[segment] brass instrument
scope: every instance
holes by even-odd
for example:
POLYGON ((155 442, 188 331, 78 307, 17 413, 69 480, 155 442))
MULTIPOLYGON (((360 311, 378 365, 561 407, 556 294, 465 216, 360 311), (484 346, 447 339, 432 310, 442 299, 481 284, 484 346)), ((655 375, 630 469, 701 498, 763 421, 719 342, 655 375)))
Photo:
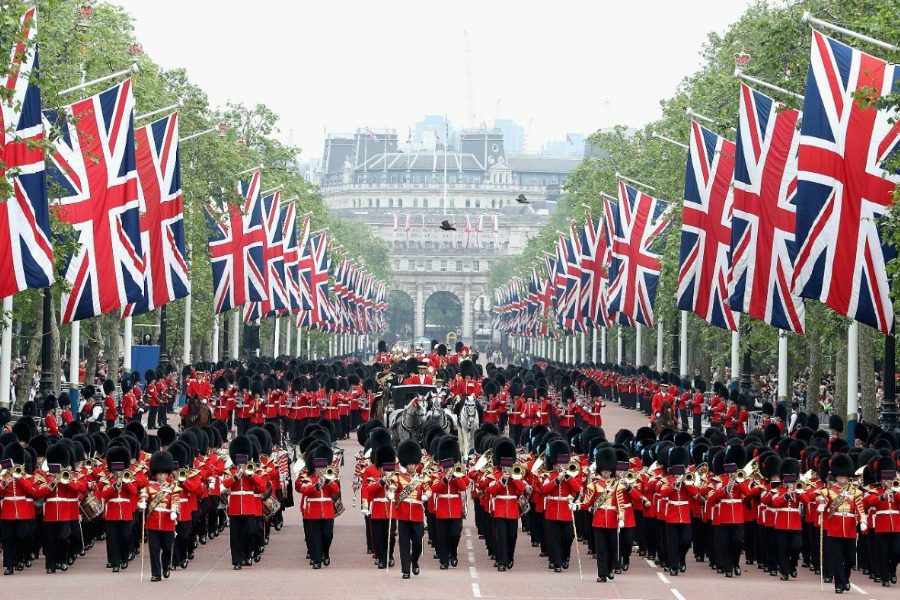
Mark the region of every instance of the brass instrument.
POLYGON ((801 479, 798 479, 794 484, 792 490, 796 493, 801 494, 806 492, 808 484, 801 479))
POLYGON ((26 475, 25 469, 23 465, 14 465, 12 472, 12 479, 20 479, 26 475))
POLYGON ((126 470, 121 474, 120 478, 122 483, 127 485, 133 483, 135 480, 135 476, 134 472, 130 470, 126 470))
POLYGON ((459 478, 467 475, 465 466, 461 463, 455 463, 451 469, 451 476, 455 478, 459 478))
POLYGON ((250 461, 250 462, 246 463, 242 469, 241 472, 243 476, 251 477, 257 472, 258 466, 254 462, 250 461))
POLYGON ((570 478, 578 476, 581 472, 581 465, 577 460, 573 459, 565 466, 565 475, 570 478))
POLYGON ((525 465, 520 463, 516 463, 511 467, 510 472, 510 478, 514 480, 522 480, 525 476, 526 470, 525 465))
POLYGON ((894 478, 890 483, 888 487, 893 493, 900 493, 900 478, 894 478))
POLYGON ((328 481, 332 481, 337 479, 338 475, 337 471, 334 466, 329 466, 324 469, 323 474, 323 478, 328 481))
POLYGON ((179 483, 184 483, 188 479, 198 474, 201 471, 195 469, 180 468, 176 473, 176 478, 179 483))
POLYGON ((698 480, 698 475, 694 472, 686 472, 682 479, 682 482, 684 485, 695 486, 698 480))
POLYGON ((631 486, 635 484, 637 480, 637 474, 633 471, 628 470, 623 474, 621 481, 627 486, 631 486))
POLYGON ((74 474, 70 469, 65 469, 60 472, 58 478, 58 483, 65 485, 70 484, 75 478, 74 474))
POLYGON ((748 479, 748 475, 742 469, 735 472, 733 479, 737 484, 741 484, 748 479))
POLYGON ((533 464, 531 471, 532 475, 537 475, 541 473, 542 469, 544 468, 544 464, 543 457, 538 457, 533 464))
POLYGON ((483 471, 487 467, 491 467, 493 464, 493 449, 488 449, 485 453, 480 456, 473 467, 475 471, 483 471))

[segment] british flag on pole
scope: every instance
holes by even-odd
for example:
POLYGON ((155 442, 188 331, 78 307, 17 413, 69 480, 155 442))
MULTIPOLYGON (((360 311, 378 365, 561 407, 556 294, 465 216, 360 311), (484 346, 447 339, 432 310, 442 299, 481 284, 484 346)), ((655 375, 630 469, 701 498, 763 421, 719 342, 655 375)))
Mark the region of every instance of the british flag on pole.
MULTIPOLYGON (((289 202, 284 205, 284 255, 286 286, 288 291, 290 312, 295 313, 302 309, 302 297, 299 271, 300 249, 298 238, 296 219, 296 203, 289 202)), ((303 226, 308 233, 308 219, 304 218, 303 226)))
POLYGON ((328 297, 329 291, 329 285, 328 281, 330 264, 327 248, 327 234, 323 232, 313 237, 310 241, 310 272, 302 274, 307 278, 307 285, 311 292, 312 305, 311 312, 311 322, 314 324, 332 319, 331 303, 328 297))
POLYGON ((287 310, 290 306, 290 300, 286 280, 284 256, 284 212, 280 201, 281 197, 280 192, 275 192, 262 199, 264 236, 263 257, 265 267, 266 299, 260 302, 260 312, 263 318, 271 316, 287 310))
POLYGON ((802 333, 804 324, 804 304, 791 290, 796 219, 796 209, 793 203, 797 185, 797 148, 800 136, 796 128, 801 113, 777 103, 771 98, 747 86, 741 85, 735 171, 731 255, 732 266, 730 296, 731 308, 782 329, 802 333))
POLYGON ((638 323, 652 327, 657 286, 661 268, 660 255, 653 250, 654 243, 668 227, 670 222, 669 204, 636 189, 620 181, 618 209, 615 213, 614 234, 612 240, 609 294, 609 312, 617 314, 619 323, 632 325, 638 323))
POLYGON ((892 202, 899 176, 885 170, 884 163, 897 148, 900 137, 900 121, 894 121, 897 115, 871 106, 862 106, 853 96, 858 89, 867 88, 867 94, 877 98, 900 90, 900 68, 813 31, 798 154, 797 227, 797 249, 793 285, 794 292, 803 297, 817 299, 839 313, 888 333, 893 325, 893 310, 886 267, 897 251, 881 239, 878 222, 892 202))
POLYGON ((136 303, 127 305, 123 310, 123 317, 143 314, 177 299, 186 297, 190 292, 190 281, 186 255, 182 192, 180 174, 178 114, 174 113, 136 131, 136 159, 140 199, 143 212, 141 216, 141 240, 145 270, 142 298, 136 303))
POLYGON ((61 299, 61 322, 67 323, 114 311, 143 298, 144 267, 141 244, 139 205, 134 138, 132 81, 126 81, 96 95, 67 106, 62 112, 47 112, 44 116, 61 130, 51 157, 51 173, 62 195, 54 199, 53 210, 58 218, 72 227, 76 236, 77 249, 69 258, 63 273, 71 288, 61 299))
POLYGON ((44 138, 39 88, 30 82, 30 75, 38 66, 37 52, 32 43, 36 34, 37 10, 31 7, 23 14, 21 40, 13 46, 10 59, 11 71, 0 78, 0 86, 11 92, 11 96, 0 104, 0 176, 6 179, 8 195, 0 204, 0 298, 9 296, 26 289, 47 287, 54 281, 53 264, 53 250, 49 242, 50 230, 44 152, 39 144, 44 138))
POLYGON ((730 252, 733 196, 731 188, 735 161, 735 144, 698 124, 695 120, 692 124, 685 178, 681 241, 677 293, 677 305, 679 309, 693 312, 711 324, 733 331, 737 331, 737 321, 729 303, 729 279, 731 271, 730 252))

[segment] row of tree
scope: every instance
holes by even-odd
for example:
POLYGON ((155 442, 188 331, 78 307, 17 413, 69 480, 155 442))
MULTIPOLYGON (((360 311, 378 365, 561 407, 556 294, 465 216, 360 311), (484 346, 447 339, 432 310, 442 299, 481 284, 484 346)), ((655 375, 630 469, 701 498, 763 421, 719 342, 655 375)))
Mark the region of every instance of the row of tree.
MULTIPOLYGON (((702 49, 702 68, 684 78, 675 93, 661 102, 662 117, 635 132, 623 126, 593 134, 589 140, 601 156, 585 160, 567 181, 565 195, 546 230, 531 240, 523 255, 496 263, 491 275, 494 288, 517 276, 527 279, 530 269, 545 251, 553 252, 558 230, 566 230, 569 219, 582 219, 587 204, 595 217, 603 214, 601 192, 616 194, 616 173, 637 178, 655 187, 654 196, 676 203, 683 198, 686 150, 655 137, 656 133, 686 144, 690 128, 688 108, 717 122, 709 127, 732 140, 737 119, 739 80, 734 77, 735 56, 747 52, 752 58, 744 72, 802 95, 810 53, 810 27, 801 19, 804 12, 876 38, 896 42, 900 37, 900 6, 889 0, 801 0, 776 3, 759 0, 722 34, 710 33, 702 49)), ((827 373, 834 374, 836 412, 846 413, 847 320, 816 302, 807 301, 806 336, 789 335, 790 377, 808 371, 810 410, 817 410, 819 383, 827 373)), ((707 378, 714 370, 723 375, 729 362, 731 333, 710 325, 691 314, 689 328, 689 367, 707 378)), ((670 233, 680 231, 680 211, 676 211, 665 251, 655 310, 667 331, 675 332, 680 319, 675 300, 679 259, 678 237, 670 233)), ((883 337, 873 329, 860 325, 859 343, 861 411, 869 421, 876 417, 876 370, 882 369, 883 337)), ((754 374, 775 373, 778 330, 764 323, 743 319, 741 342, 743 351, 750 349, 754 374)), ((900 57, 853 39, 851 45, 896 63, 900 57)), ((626 327, 624 333, 626 356, 634 357, 634 330, 626 327)), ((643 356, 655 356, 655 335, 643 335, 643 356)), ((663 370, 672 364, 673 336, 666 335, 663 370)), ((900 242, 900 215, 893 213, 887 229, 900 242)), ((881 100, 882 105, 900 105, 900 96, 896 93, 881 100)), ((800 108, 798 100, 774 94, 786 104, 800 108)), ((614 344, 616 332, 612 330, 609 340, 614 344)), ((863 91, 856 100, 867 102, 863 91)))
MULTIPOLYGON (((41 89, 44 108, 51 110, 72 101, 74 94, 60 98, 59 90, 137 65, 135 80, 136 116, 178 103, 182 137, 226 123, 226 134, 202 136, 180 146, 185 226, 190 258, 192 319, 191 338, 194 360, 211 358, 214 305, 204 206, 211 200, 235 197, 222 191, 235 188, 238 172, 263 163, 266 186, 283 185, 282 198, 298 197, 298 214, 310 213, 315 228, 327 227, 335 246, 341 246, 333 261, 343 256, 361 265, 383 282, 390 278, 387 244, 373 236, 363 224, 335 218, 326 207, 317 188, 305 179, 299 169, 300 148, 278 141, 278 116, 263 104, 213 107, 204 91, 191 82, 185 69, 165 70, 152 61, 134 36, 133 18, 120 7, 89 1, 67 0, 41 0, 36 3, 41 19, 36 40, 39 56, 39 71, 31 76, 41 89)), ((33 290, 15 296, 13 328, 17 335, 13 355, 24 356, 24 376, 19 378, 16 391, 20 402, 26 395, 40 353, 42 308, 41 291, 33 290)), ((93 373, 99 357, 109 357, 116 365, 121 352, 121 318, 117 312, 92 319, 82 325, 81 336, 88 373, 93 373)), ((0 13, 0 46, 4 53, 0 68, 9 72, 11 55, 5 54, 19 36, 26 2, 5 2, 0 13)), ((179 300, 168 307, 168 352, 179 357, 184 337, 183 320, 185 302, 179 300)), ((68 341, 68 327, 58 328, 58 315, 53 314, 52 357, 60 357, 68 341)), ((135 319, 135 338, 159 322, 158 310, 135 319)), ((273 328, 266 325, 261 333, 263 347, 272 347, 273 328)), ((328 343, 314 332, 310 340, 321 356, 328 343)), ((87 96, 106 88, 107 81, 77 92, 87 96)), ((5 200, 10 192, 8 181, 0 176, 0 199, 5 200)), ((52 288, 55 313, 63 283, 57 282, 52 288)), ((234 86, 248 85, 243 73, 235 73, 234 86)), ((55 220, 51 224, 55 235, 64 232, 64 225, 55 220)), ((0 88, 0 100, 8 101, 10 91, 0 88)), ((60 268, 66 253, 56 252, 60 268)))

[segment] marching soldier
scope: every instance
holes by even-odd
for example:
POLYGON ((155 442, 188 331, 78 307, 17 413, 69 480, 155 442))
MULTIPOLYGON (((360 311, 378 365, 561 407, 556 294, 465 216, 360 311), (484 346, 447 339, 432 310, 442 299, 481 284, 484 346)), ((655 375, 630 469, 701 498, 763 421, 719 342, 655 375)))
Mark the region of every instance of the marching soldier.
POLYGON ((166 451, 158 451, 151 456, 149 465, 151 479, 147 486, 140 492, 140 501, 137 507, 146 514, 145 523, 151 567, 151 582, 159 582, 163 577, 169 579, 175 538, 176 523, 178 519, 180 490, 171 476, 173 469, 172 455, 166 451))
POLYGON ((867 531, 867 523, 863 512, 862 495, 857 485, 849 480, 853 472, 853 463, 851 458, 845 454, 836 454, 830 462, 831 473, 835 480, 833 484, 819 491, 818 510, 822 517, 822 528, 826 537, 824 541, 826 559, 830 564, 830 572, 834 580, 835 593, 839 594, 850 590, 849 578, 856 559, 856 548, 857 526, 863 531, 867 531))
POLYGON ((223 486, 228 492, 228 509, 232 565, 234 570, 239 570, 244 566, 250 566, 258 527, 258 517, 261 513, 260 496, 266 491, 268 477, 257 470, 257 465, 251 462, 253 454, 253 444, 248 436, 238 435, 229 443, 229 455, 233 464, 223 480, 223 486))
POLYGON ((39 486, 38 495, 45 498, 43 521, 44 540, 43 547, 46 559, 46 573, 55 573, 57 569, 64 571, 75 561, 69 555, 69 541, 78 522, 79 516, 79 500, 81 495, 87 491, 87 482, 74 471, 74 453, 70 451, 61 440, 47 450, 48 473, 44 484, 39 486))
POLYGON ((510 439, 504 438, 495 445, 493 458, 494 468, 487 492, 490 496, 491 515, 494 528, 495 567, 501 572, 511 569, 514 564, 518 527, 518 522, 521 517, 520 500, 526 493, 526 484, 524 480, 525 469, 524 465, 519 465, 516 473, 512 473, 516 458, 516 447, 510 439))
POLYGON ((395 509, 396 494, 398 490, 397 477, 396 453, 390 445, 379 447, 373 451, 373 465, 379 470, 379 476, 367 484, 363 495, 362 506, 363 513, 369 515, 372 532, 372 539, 377 567, 382 570, 394 565, 393 553, 395 542, 396 523, 397 515, 395 509))
POLYGON ((323 443, 315 443, 308 448, 304 458, 309 476, 298 478, 295 484, 296 491, 304 497, 301 506, 311 563, 314 570, 330 564, 330 551, 334 530, 334 521, 336 516, 334 499, 340 496, 340 488, 337 470, 329 467, 333 460, 333 451, 323 443))
POLYGON ((550 551, 550 562, 556 573, 568 568, 572 544, 574 540, 573 504, 581 490, 576 474, 567 469, 570 461, 569 445, 564 440, 553 440, 547 446, 546 455, 549 472, 543 478, 542 491, 544 495, 544 516, 550 551))
POLYGON ((462 522, 464 514, 463 494, 471 482, 461 463, 460 447, 456 438, 448 436, 438 441, 437 458, 441 471, 434 478, 431 487, 435 509, 435 540, 441 570, 446 570, 450 566, 456 567, 458 563, 458 547, 462 532, 462 522))
POLYGON ((137 506, 139 492, 133 471, 127 470, 131 463, 130 450, 124 446, 119 445, 108 448, 106 458, 109 474, 100 481, 99 496, 104 500, 104 517, 108 562, 114 573, 128 567, 128 555, 134 520, 134 513, 137 506))
POLYGON ((420 472, 422 452, 417 442, 408 439, 398 444, 397 457, 402 469, 397 478, 397 524, 400 552, 402 579, 410 579, 410 571, 417 576, 420 572, 419 561, 422 551, 425 516, 424 505, 429 499, 431 492, 426 485, 428 478, 420 472))
POLYGON ((44 478, 34 475, 34 461, 32 455, 19 442, 12 442, 3 449, 0 465, 0 536, 2 540, 4 575, 13 575, 16 570, 21 571, 31 563, 30 542, 34 533, 36 516, 35 499, 40 497, 36 487, 44 478))

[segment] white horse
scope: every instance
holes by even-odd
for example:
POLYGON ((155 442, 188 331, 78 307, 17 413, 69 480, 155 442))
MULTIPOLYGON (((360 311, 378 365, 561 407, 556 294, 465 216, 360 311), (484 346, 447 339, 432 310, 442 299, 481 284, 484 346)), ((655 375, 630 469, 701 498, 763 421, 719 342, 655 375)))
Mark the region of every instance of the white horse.
POLYGON ((472 448, 474 440, 474 436, 480 425, 480 407, 474 395, 469 395, 462 401, 458 402, 456 410, 460 445, 464 461, 472 448))
POLYGON ((439 394, 433 394, 429 393, 429 407, 425 417, 426 424, 432 422, 436 423, 446 434, 450 433, 452 429, 456 427, 456 419, 452 412, 442 406, 441 398, 439 394))
POLYGON ((422 427, 424 425, 426 412, 423 400, 417 396, 410 401, 405 408, 393 410, 390 414, 388 420, 388 428, 392 433, 394 438, 401 442, 410 439, 419 441, 422 427))

